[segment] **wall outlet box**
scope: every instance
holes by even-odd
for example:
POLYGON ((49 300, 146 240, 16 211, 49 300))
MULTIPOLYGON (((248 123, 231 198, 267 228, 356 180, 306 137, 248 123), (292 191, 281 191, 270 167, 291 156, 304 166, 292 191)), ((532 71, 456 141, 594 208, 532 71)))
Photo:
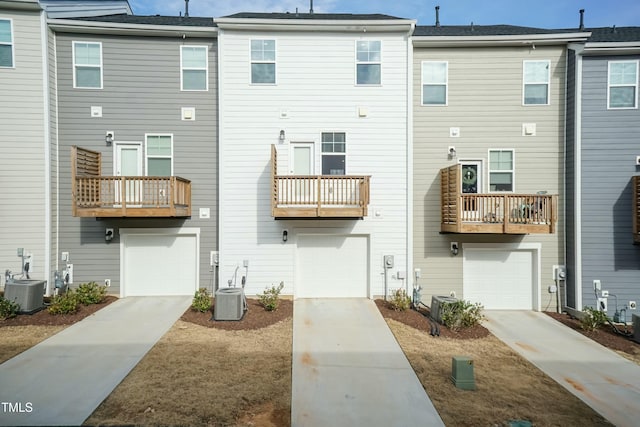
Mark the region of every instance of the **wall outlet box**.
POLYGON ((597 280, 593 280, 593 285, 595 290, 601 290, 601 281, 596 279, 597 280))
POLYGON ((607 311, 607 298, 598 298, 597 301, 598 306, 597 308, 598 310, 606 313, 607 311))
POLYGON ((602 297, 608 297, 609 295, 609 291, 605 290, 604 289, 601 293, 602 297))

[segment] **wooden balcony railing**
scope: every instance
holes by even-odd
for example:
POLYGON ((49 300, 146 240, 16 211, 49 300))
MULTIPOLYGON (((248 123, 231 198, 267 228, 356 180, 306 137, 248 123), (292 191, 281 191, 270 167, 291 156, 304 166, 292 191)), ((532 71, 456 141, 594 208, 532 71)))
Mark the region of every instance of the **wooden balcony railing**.
POLYGON ((73 146, 72 151, 72 215, 78 217, 191 217, 191 181, 175 176, 165 177, 133 176, 101 176, 101 153, 73 146))
POLYGON ((632 218, 633 238, 634 243, 640 243, 640 176, 634 176, 632 179, 632 191, 633 195, 632 198, 633 214, 632 218))
POLYGON ((535 194, 462 194, 460 190, 461 169, 459 164, 441 170, 441 231, 453 233, 534 234, 554 234, 557 220, 557 195, 535 194))
POLYGON ((277 218, 361 218, 367 216, 368 212, 370 180, 370 176, 358 176, 348 175, 344 176, 326 175, 317 176, 303 175, 277 175, 277 152, 275 146, 272 146, 271 156, 272 164, 271 174, 272 178, 272 217, 277 218))

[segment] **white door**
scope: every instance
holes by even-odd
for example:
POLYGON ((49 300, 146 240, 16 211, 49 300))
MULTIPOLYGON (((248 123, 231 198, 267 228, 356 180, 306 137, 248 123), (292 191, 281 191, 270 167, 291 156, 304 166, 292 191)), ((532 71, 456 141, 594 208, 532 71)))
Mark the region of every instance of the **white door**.
MULTIPOLYGON (((121 177, 121 176, 130 177, 142 176, 142 144, 139 142, 116 142, 114 145, 114 176, 121 177)), ((125 195, 126 204, 140 204, 141 187, 140 182, 132 181, 128 181, 124 189, 125 195)), ((121 182, 116 181, 115 190, 115 199, 117 204, 121 204, 123 190, 121 186, 121 182)))
MULTIPOLYGON (((460 190, 463 195, 468 194, 477 194, 482 193, 482 161, 467 161, 461 160, 461 188, 460 190)), ((462 208, 463 220, 477 220, 482 217, 483 211, 480 200, 472 198, 463 198, 462 208)))
POLYGON ((368 297, 368 238, 364 236, 330 235, 298 235, 297 240, 296 288, 295 293, 296 298, 321 298, 368 297))
MULTIPOLYGON (((310 176, 314 174, 313 161, 313 143, 290 143, 290 172, 292 175, 305 176, 310 176)), ((297 204, 314 203, 317 186, 316 182, 310 178, 302 178, 295 181, 295 195, 297 204)))
POLYGON ((181 295, 193 295, 197 289, 198 277, 198 246, 196 234, 175 234, 158 231, 159 234, 131 234, 124 232, 121 239, 122 251, 121 296, 158 296, 181 295))
POLYGON ((536 285, 534 279, 534 250, 483 249, 469 248, 463 251, 463 299, 474 303, 479 302, 487 309, 521 309, 530 310, 534 308, 534 290, 536 285))

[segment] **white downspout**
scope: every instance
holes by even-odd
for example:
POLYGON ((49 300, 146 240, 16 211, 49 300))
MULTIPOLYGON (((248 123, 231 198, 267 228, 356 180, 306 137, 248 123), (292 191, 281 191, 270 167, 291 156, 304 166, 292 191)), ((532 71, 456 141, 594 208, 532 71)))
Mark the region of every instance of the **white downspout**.
POLYGON ((43 277, 47 279, 46 295, 50 297, 52 287, 51 260, 51 199, 51 146, 50 123, 49 92, 48 51, 48 43, 46 19, 46 13, 43 9, 40 13, 41 44, 42 52, 43 104, 44 162, 44 192, 45 196, 44 207, 44 248, 43 277))
POLYGON ((576 51, 576 74, 575 72, 576 85, 575 104, 576 102, 575 123, 574 167, 575 173, 574 184, 575 188, 574 201, 575 264, 574 278, 575 286, 575 302, 577 310, 582 310, 583 305, 582 298, 582 251, 581 198, 582 179, 581 168, 581 130, 582 122, 581 118, 582 114, 582 49, 576 51))
POLYGON ((415 29, 415 23, 411 23, 410 32, 407 37, 407 85, 406 89, 407 115, 407 127, 406 132, 407 136, 406 157, 406 180, 407 184, 406 201, 406 237, 407 269, 405 276, 405 287, 406 294, 412 298, 413 294, 414 279, 413 268, 413 49, 412 36, 415 29))

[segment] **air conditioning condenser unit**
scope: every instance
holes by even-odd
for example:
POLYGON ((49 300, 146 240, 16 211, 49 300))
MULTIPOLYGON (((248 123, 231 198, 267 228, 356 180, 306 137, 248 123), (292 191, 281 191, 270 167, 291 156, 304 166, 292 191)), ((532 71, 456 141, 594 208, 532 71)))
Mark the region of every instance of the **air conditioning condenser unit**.
POLYGON ((241 320, 244 314, 244 292, 242 288, 220 288, 215 292, 214 313, 214 320, 241 320))
POLYGON ((442 314, 444 306, 448 303, 453 303, 458 302, 456 298, 448 296, 432 296, 431 304, 430 309, 432 318, 439 323, 442 323, 442 314))
POLYGON ((44 295, 47 281, 33 280, 24 280, 20 279, 5 284, 4 298, 8 300, 20 305, 19 313, 31 313, 41 309, 44 307, 44 295))
POLYGON ((633 340, 638 343, 640 343, 640 316, 633 313, 632 317, 633 331, 634 331, 633 336, 633 340))

